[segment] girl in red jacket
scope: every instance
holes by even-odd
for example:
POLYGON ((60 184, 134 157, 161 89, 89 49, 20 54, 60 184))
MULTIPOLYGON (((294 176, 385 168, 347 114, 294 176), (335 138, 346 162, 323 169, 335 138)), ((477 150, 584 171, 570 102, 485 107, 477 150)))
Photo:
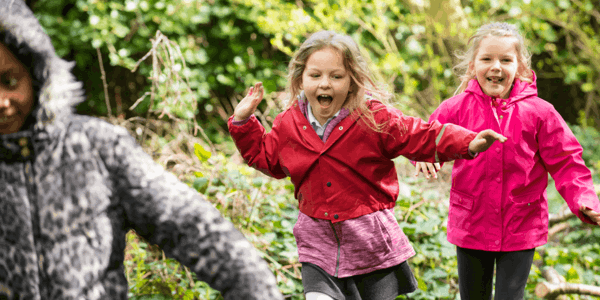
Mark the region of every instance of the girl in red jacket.
POLYGON ((393 210, 399 189, 393 158, 403 155, 412 159, 434 162, 460 158, 471 159, 473 154, 486 150, 496 140, 505 141, 504 137, 488 129, 478 134, 455 125, 434 122, 429 124, 419 119, 405 116, 399 111, 382 103, 388 94, 375 84, 357 45, 350 37, 329 31, 322 31, 314 34, 303 43, 289 64, 289 88, 292 99, 285 110, 276 117, 271 131, 267 133, 253 114, 262 99, 264 91, 261 83, 257 83, 238 105, 229 120, 229 130, 240 152, 249 165, 275 178, 291 177, 300 211, 294 232, 302 265, 303 284, 307 299, 393 299, 398 295, 414 291, 418 285, 406 261, 415 253, 396 221, 393 210))
MULTIPOLYGON (((459 285, 461 299, 491 299, 494 268, 496 264, 495 299, 522 300, 535 249, 547 242, 548 228, 548 210, 546 194, 548 171, 555 180, 557 189, 572 210, 583 222, 600 225, 600 204, 594 189, 591 174, 581 157, 582 148, 565 122, 551 104, 537 97, 536 77, 530 66, 529 55, 522 37, 513 24, 493 23, 481 27, 470 40, 471 44, 456 68, 463 73, 457 95, 443 102, 430 117, 430 122, 453 123, 475 131, 491 129, 510 138, 506 143, 496 145, 473 160, 458 160, 454 163, 447 232, 449 241, 457 246, 459 285)), ((422 169, 426 176, 435 176, 440 165, 420 162, 416 166, 416 176, 422 169)))

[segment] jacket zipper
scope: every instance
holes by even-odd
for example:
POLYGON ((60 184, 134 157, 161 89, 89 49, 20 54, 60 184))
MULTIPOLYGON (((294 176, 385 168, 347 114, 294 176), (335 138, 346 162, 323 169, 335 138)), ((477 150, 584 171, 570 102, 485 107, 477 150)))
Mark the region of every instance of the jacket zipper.
POLYGON ((334 226, 333 223, 330 223, 331 226, 335 237, 337 242, 337 248, 336 263, 336 267, 334 275, 334 277, 338 277, 339 267, 340 261, 341 247, 340 240, 338 236, 334 226))
POLYGON ((34 251, 36 252, 38 269, 39 282, 38 291, 42 294, 42 288, 39 287, 47 286, 49 281, 46 275, 46 271, 44 268, 44 258, 43 253, 39 252, 38 251, 37 243, 43 242, 39 239, 41 236, 41 230, 39 214, 40 210, 37 194, 37 188, 35 183, 33 165, 32 161, 26 161, 24 170, 26 179, 26 183, 31 209, 33 235, 34 247, 34 251))

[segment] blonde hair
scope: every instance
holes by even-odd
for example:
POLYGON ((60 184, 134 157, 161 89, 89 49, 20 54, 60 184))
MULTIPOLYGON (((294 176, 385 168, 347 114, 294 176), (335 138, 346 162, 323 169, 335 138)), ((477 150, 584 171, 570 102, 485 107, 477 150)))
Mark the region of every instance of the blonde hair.
POLYGON ((385 124, 377 124, 374 118, 373 112, 368 107, 364 96, 365 92, 386 105, 391 96, 383 87, 374 80, 366 59, 361 53, 358 45, 350 36, 339 34, 333 31, 320 31, 313 34, 303 42, 292 58, 288 66, 288 78, 290 99, 286 108, 290 107, 296 103, 301 91, 302 76, 308 59, 313 53, 326 48, 332 48, 338 50, 342 56, 344 65, 350 76, 351 80, 348 96, 343 106, 351 112, 359 108, 367 120, 367 125, 375 131, 380 132, 385 124))
POLYGON ((488 36, 503 37, 513 37, 517 39, 516 48, 519 67, 520 72, 514 77, 526 82, 532 82, 531 56, 525 44, 525 40, 514 25, 506 23, 495 22, 481 26, 473 36, 471 36, 466 45, 471 44, 465 52, 459 53, 455 53, 460 62, 453 68, 461 82, 454 95, 461 93, 465 90, 470 80, 476 77, 469 67, 471 62, 474 62, 478 49, 482 40, 488 36))

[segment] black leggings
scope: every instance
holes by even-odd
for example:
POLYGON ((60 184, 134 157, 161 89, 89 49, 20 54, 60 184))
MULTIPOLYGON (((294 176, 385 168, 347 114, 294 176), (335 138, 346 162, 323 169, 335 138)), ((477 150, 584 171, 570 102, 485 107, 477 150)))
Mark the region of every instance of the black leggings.
POLYGON ((516 300, 523 299, 526 285, 535 252, 535 248, 526 250, 510 252, 494 252, 468 249, 457 247, 457 252, 459 283, 459 289, 462 300, 488 300, 492 299, 492 281, 494 273, 494 265, 496 264, 495 300, 516 300))

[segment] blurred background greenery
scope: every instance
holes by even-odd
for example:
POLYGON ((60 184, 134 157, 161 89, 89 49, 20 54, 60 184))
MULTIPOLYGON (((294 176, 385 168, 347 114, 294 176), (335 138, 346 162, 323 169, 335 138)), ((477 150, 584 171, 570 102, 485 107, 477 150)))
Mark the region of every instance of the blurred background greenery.
MULTIPOLYGON (((452 96, 458 84, 452 70, 456 52, 463 50, 469 37, 480 25, 493 21, 515 23, 529 42, 540 97, 552 103, 570 125, 584 148, 584 157, 598 185, 600 163, 600 5, 597 0, 294 0, 51 0, 27 0, 30 6, 50 36, 59 55, 77 63, 74 72, 84 84, 88 100, 77 107, 79 113, 99 116, 128 128, 158 161, 202 193, 252 241, 270 264, 284 294, 290 299, 303 299, 295 244, 291 231, 298 213, 289 180, 274 181, 245 166, 226 131, 226 121, 248 87, 258 81, 263 81, 267 93, 257 115, 267 129, 284 104, 286 67, 292 53, 311 32, 327 29, 349 34, 359 43, 370 60, 376 77, 394 93, 394 105, 407 114, 426 118, 445 99, 452 96)), ((411 177, 412 167, 401 157, 397 161, 402 192, 396 209, 398 220, 419 253, 410 261, 421 286, 409 299, 458 299, 455 250, 445 239, 445 233, 450 166, 444 167, 440 181, 433 183, 411 177)), ((216 299, 220 296, 178 263, 163 257, 162 252, 131 233, 128 237, 126 269, 130 285, 130 297, 136 299, 216 299)), ((527 292, 528 299, 535 299, 533 288, 541 280, 540 269, 551 265, 570 282, 600 286, 600 229, 569 220, 568 226, 551 237, 549 244, 538 249, 527 292)), ((549 190, 551 213, 559 212, 564 202, 551 186, 549 190)))

